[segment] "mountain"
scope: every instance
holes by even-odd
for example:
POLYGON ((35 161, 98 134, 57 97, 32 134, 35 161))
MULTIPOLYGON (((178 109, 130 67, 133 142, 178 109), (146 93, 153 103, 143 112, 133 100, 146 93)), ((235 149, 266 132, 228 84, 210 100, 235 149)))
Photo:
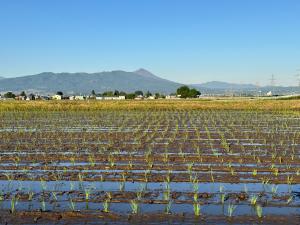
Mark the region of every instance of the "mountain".
MULTIPOLYGON (((161 78, 144 69, 139 69, 133 72, 129 72, 118 70, 109 72, 89 73, 58 73, 46 72, 38 74, 11 78, 0 78, 0 92, 12 91, 16 93, 23 91, 29 93, 52 94, 61 91, 67 94, 89 94, 94 89, 98 94, 107 91, 112 91, 116 90, 128 92, 132 92, 137 90, 148 91, 153 93, 157 92, 165 94, 175 93, 177 88, 183 85, 183 84, 178 83, 161 78)), ((270 91, 274 94, 282 95, 287 94, 300 93, 300 87, 283 87, 279 86, 273 87, 268 86, 260 87, 250 84, 239 84, 216 81, 199 84, 191 84, 190 87, 200 90, 203 95, 229 95, 233 94, 242 95, 252 95, 265 94, 270 91)))
POLYGON ((134 71, 134 73, 146 78, 148 78, 157 79, 157 80, 161 79, 161 78, 144 69, 142 67, 141 69, 134 71))
POLYGON ((176 92, 176 89, 182 85, 178 83, 163 79, 154 75, 150 72, 144 69, 140 69, 133 72, 129 72, 118 70, 117 71, 93 73, 58 73, 46 72, 35 75, 31 75, 19 77, 2 79, 0 82, 0 92, 11 91, 18 92, 23 91, 45 93, 53 93, 60 91, 70 94, 89 94, 93 89, 97 92, 112 91, 116 90, 128 92, 132 92, 138 90, 163 93, 168 94, 172 92, 176 92))
POLYGON ((237 90, 250 89, 255 89, 258 87, 252 84, 239 84, 231 83, 216 81, 210 81, 212 82, 208 82, 200 84, 193 84, 193 86, 201 88, 216 89, 230 90, 231 89, 237 90))
POLYGON ((5 78, 0 76, 0 80, 2 79, 6 79, 5 78))
POLYGON ((273 94, 278 95, 282 95, 295 94, 300 92, 300 87, 296 86, 291 86, 287 87, 281 86, 264 86, 260 87, 253 84, 239 84, 231 83, 216 81, 210 81, 212 82, 208 82, 200 84, 191 84, 190 86, 194 87, 200 90, 203 94, 218 95, 229 95, 233 94, 240 95, 264 95, 268 92, 271 91, 273 94))

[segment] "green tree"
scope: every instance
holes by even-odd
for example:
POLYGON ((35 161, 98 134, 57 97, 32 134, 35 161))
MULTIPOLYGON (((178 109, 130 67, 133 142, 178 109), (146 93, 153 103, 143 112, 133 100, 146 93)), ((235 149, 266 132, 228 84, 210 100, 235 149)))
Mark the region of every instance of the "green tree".
POLYGON ((176 92, 177 95, 180 95, 181 98, 188 98, 190 93, 190 90, 188 86, 182 86, 178 88, 176 92))
POLYGON ((147 91, 145 95, 147 97, 153 96, 152 95, 152 93, 148 91, 147 91))
POLYGON ((200 95, 202 94, 197 90, 193 88, 194 89, 190 89, 189 93, 189 97, 191 98, 195 98, 200 95))
POLYGON ((56 94, 58 95, 63 96, 63 92, 61 91, 57 91, 56 94))
POLYGON ((140 95, 143 96, 143 91, 137 90, 136 92, 135 90, 135 95, 138 96, 140 95))
POLYGON ((134 99, 136 96, 136 94, 134 93, 130 93, 126 95, 126 99, 134 99))
POLYGON ((106 97, 113 97, 114 95, 115 94, 111 91, 106 91, 108 92, 104 92, 102 95, 106 97))
POLYGON ((155 93, 155 99, 157 99, 161 96, 160 95, 159 93, 155 93))
POLYGON ((7 98, 14 98, 17 96, 15 94, 11 92, 8 92, 4 94, 4 97, 7 98))
POLYGON ((182 87, 178 88, 176 93, 178 94, 176 95, 180 95, 181 98, 195 98, 199 95, 201 95, 201 93, 197 90, 193 88, 191 89, 187 86, 180 86, 182 87))
POLYGON ((26 97, 26 95, 25 91, 22 91, 20 94, 20 96, 26 97))
POLYGON ((120 94, 121 93, 117 90, 114 91, 114 96, 119 96, 120 94))

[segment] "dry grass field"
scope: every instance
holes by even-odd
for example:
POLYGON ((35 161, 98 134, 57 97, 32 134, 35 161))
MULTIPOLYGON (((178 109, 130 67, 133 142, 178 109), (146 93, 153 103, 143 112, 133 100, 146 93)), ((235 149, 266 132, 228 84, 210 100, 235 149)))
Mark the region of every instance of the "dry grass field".
POLYGON ((291 111, 300 111, 300 100, 268 100, 252 99, 230 98, 226 99, 212 99, 182 100, 141 100, 143 101, 136 100, 114 101, 41 101, 0 101, 0 111, 7 111, 11 110, 18 111, 46 110, 55 111, 66 111, 71 110, 75 111, 86 110, 106 110, 110 109, 121 110, 146 110, 150 109, 155 110, 164 110, 168 109, 185 110, 202 110, 206 109, 223 110, 268 110, 291 111))

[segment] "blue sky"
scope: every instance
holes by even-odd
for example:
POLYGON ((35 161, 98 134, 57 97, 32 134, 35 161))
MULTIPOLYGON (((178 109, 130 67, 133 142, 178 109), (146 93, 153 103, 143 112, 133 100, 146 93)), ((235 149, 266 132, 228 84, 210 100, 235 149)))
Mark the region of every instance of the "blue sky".
POLYGON ((10 77, 24 75, 34 74, 45 71, 62 72, 92 72, 116 70, 120 69, 130 71, 143 67, 164 78, 185 83, 199 83, 214 80, 226 81, 240 83, 251 83, 268 84, 272 73, 274 74, 278 84, 291 85, 296 81, 295 75, 300 67, 300 0, 290 0, 47 0, 0 0, 0 76, 10 77))

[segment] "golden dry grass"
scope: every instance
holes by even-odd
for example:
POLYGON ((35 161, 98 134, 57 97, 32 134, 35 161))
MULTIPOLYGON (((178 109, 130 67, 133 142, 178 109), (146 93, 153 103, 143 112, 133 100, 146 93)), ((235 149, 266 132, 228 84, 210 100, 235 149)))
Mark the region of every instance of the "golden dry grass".
POLYGON ((265 100, 251 99, 205 100, 198 99, 196 100, 146 100, 140 101, 136 100, 114 101, 0 101, 0 111, 35 111, 39 110, 50 111, 66 111, 71 110, 75 111, 84 110, 112 110, 110 109, 119 110, 147 110, 151 109, 158 110, 176 109, 181 110, 209 109, 222 110, 267 110, 300 112, 300 100, 265 100))

